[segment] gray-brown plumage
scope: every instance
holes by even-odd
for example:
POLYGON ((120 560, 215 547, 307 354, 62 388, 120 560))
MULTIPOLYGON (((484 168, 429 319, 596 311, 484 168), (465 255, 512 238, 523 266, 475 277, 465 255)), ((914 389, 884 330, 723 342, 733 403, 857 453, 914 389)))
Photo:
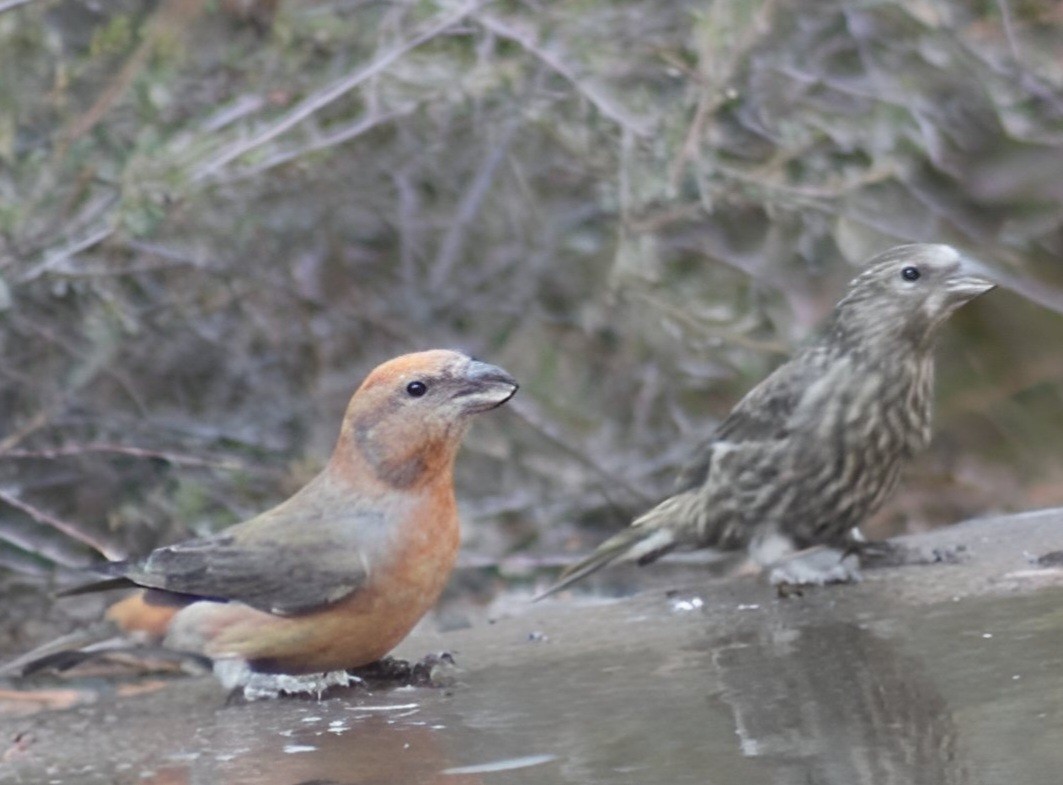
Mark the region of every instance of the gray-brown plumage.
MULTIPOLYGON (((934 341, 943 322, 962 304, 994 287, 974 272, 975 264, 946 245, 907 245, 894 248, 872 259, 867 269, 854 280, 817 339, 750 391, 736 406, 678 478, 676 492, 565 572, 544 597, 622 557, 645 564, 674 549, 710 548, 720 551, 747 550, 759 564, 779 567, 790 554, 817 544, 846 549, 853 543, 854 529, 875 512, 894 488, 904 463, 929 443, 931 434, 934 341)), ((833 557, 834 571, 773 576, 774 581, 821 582, 852 577, 850 567, 838 572, 839 556, 833 557)))

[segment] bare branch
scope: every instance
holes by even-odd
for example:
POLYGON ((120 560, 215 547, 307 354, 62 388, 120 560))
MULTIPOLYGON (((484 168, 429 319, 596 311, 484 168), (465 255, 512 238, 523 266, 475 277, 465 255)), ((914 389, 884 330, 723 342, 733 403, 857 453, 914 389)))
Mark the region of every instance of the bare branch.
POLYGON ((103 219, 82 238, 45 252, 41 261, 31 267, 17 279, 19 283, 25 284, 37 279, 46 274, 63 268, 72 257, 102 242, 112 235, 116 228, 114 218, 110 216, 103 219))
POLYGON ((121 559, 123 555, 90 533, 83 531, 75 524, 57 517, 21 499, 10 488, 0 488, 0 501, 5 503, 23 512, 38 523, 49 526, 65 534, 75 540, 91 547, 102 555, 111 560, 121 559))
POLYGON ((20 449, 0 450, 0 457, 15 459, 54 459, 92 453, 114 454, 143 459, 161 460, 174 465, 215 468, 231 471, 251 471, 257 469, 236 460, 201 458, 196 456, 111 443, 90 443, 79 445, 71 445, 63 447, 28 450, 20 449))
POLYGON ((216 176, 219 171, 235 159, 281 135, 312 115, 363 84, 369 79, 382 73, 409 52, 436 37, 492 0, 475 0, 464 4, 455 10, 440 15, 421 32, 383 53, 367 65, 341 78, 306 98, 279 119, 248 139, 239 141, 225 147, 210 159, 199 165, 193 173, 191 179, 197 181, 216 176))
POLYGON ((45 426, 52 419, 56 407, 52 406, 39 411, 17 430, 0 440, 0 456, 5 454, 35 431, 45 426))
POLYGON ((493 181, 495 173, 507 154, 519 124, 520 114, 514 114, 507 123, 502 132, 501 137, 483 160, 475 176, 465 193, 441 243, 430 276, 430 282, 433 289, 437 290, 449 280, 462 249, 468 226, 472 223, 479 212, 493 181))
POLYGON ((0 14, 10 11, 34 1, 35 0, 5 0, 4 2, 0 2, 0 14))
POLYGON ((527 399, 517 399, 508 404, 509 410, 543 436, 592 470, 598 477, 606 482, 604 488, 614 487, 621 488, 634 499, 643 504, 649 504, 652 500, 632 485, 624 478, 609 471, 583 450, 575 446, 559 432, 559 429, 542 417, 527 403, 527 399))
MULTIPOLYGON (((85 567, 96 559, 81 552, 74 551, 75 546, 69 542, 61 543, 40 535, 34 536, 31 532, 14 530, 12 526, 0 526, 0 540, 14 546, 32 556, 23 555, 17 562, 6 564, 0 562, 0 566, 11 568, 18 572, 38 572, 31 565, 41 566, 34 557, 46 559, 57 565, 78 569, 85 567)), ((39 569, 40 574, 48 574, 52 569, 39 569)))
POLYGON ((73 119, 60 134, 61 150, 96 126, 102 119, 124 96, 147 65, 152 54, 161 40, 175 31, 183 28, 200 13, 205 0, 163 0, 153 15, 145 31, 141 42, 117 72, 110 78, 106 87, 87 110, 73 119))
POLYGON ((353 123, 326 134, 310 143, 277 152, 256 165, 238 170, 225 179, 226 183, 256 176, 268 170, 303 156, 342 144, 358 137, 383 124, 411 113, 417 107, 417 103, 411 103, 397 109, 382 113, 374 113, 353 123))
POLYGON ((1010 6, 1008 0, 995 0, 999 11, 1007 43, 1013 60, 1018 64, 1022 64, 1021 50, 1016 37, 1010 6))
POLYGON ((579 77, 571 67, 556 55, 543 47, 529 34, 496 17, 479 13, 474 15, 474 19, 495 34, 512 41, 540 60, 551 70, 561 76, 578 90, 603 115, 634 135, 641 137, 649 137, 653 131, 651 121, 634 116, 607 96, 596 86, 579 77))

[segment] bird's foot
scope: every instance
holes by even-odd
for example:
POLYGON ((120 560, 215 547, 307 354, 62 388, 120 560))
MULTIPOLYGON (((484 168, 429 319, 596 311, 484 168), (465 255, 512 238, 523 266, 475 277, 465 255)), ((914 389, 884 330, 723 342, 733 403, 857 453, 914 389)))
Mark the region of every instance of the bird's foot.
POLYGON ((854 542, 848 551, 858 556, 861 566, 869 569, 921 565, 946 564, 956 564, 963 561, 966 549, 965 545, 947 546, 938 546, 930 548, 913 547, 889 541, 872 541, 868 542, 854 542))
POLYGON ((788 596, 794 592, 794 587, 807 586, 819 586, 836 583, 855 583, 861 580, 859 559, 854 555, 836 549, 824 547, 815 547, 798 552, 777 561, 771 565, 768 577, 770 583, 779 589, 780 596, 788 596))
POLYGON ((452 685, 455 680, 456 665, 449 651, 429 655, 416 663, 389 657, 359 668, 339 671, 294 675, 255 672, 243 660, 218 660, 214 662, 214 674, 226 689, 230 690, 229 703, 247 702, 284 696, 322 698, 326 692, 334 688, 361 686, 381 688, 402 686, 443 687, 452 685))
POLYGON ((214 664, 214 674, 226 689, 232 690, 229 701, 242 699, 247 702, 264 699, 272 699, 284 696, 310 696, 320 700, 326 691, 335 687, 346 687, 360 683, 361 679, 345 671, 337 671, 296 675, 286 674, 262 673, 254 671, 243 660, 217 660, 214 664))
POLYGON ((406 660, 387 657, 363 667, 349 670, 349 674, 372 685, 395 686, 445 687, 453 683, 456 666, 453 656, 447 651, 437 654, 428 654, 422 660, 412 663, 406 660))

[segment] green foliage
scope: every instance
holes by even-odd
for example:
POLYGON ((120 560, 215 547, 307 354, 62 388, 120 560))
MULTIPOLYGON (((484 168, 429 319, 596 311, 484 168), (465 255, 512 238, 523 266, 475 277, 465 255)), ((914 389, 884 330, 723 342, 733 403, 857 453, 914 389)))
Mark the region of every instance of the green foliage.
POLYGON ((125 53, 134 42, 133 23, 130 15, 120 14, 111 18, 103 25, 94 30, 89 48, 89 56, 93 58, 108 57, 125 53))

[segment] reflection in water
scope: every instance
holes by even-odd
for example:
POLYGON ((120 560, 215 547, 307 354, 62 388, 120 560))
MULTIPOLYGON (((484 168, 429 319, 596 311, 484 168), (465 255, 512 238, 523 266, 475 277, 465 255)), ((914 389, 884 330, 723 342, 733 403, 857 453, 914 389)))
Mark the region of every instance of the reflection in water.
POLYGON ((741 749, 746 755, 770 759, 773 763, 772 783, 909 785, 916 782, 958 784, 970 781, 957 750, 956 728, 950 709, 917 662, 901 654, 893 644, 852 623, 835 623, 819 626, 770 625, 731 637, 716 650, 714 660, 720 677, 723 701, 731 708, 741 749))
POLYGON ((186 765, 159 768, 152 777, 138 780, 143 785, 331 785, 480 785, 484 781, 475 773, 443 772, 454 767, 454 761, 445 754, 439 731, 425 726, 395 724, 386 717, 371 717, 347 721, 317 718, 289 731, 266 735, 260 726, 249 735, 237 711, 248 707, 218 712, 218 723, 210 732, 211 739, 202 752, 186 765))
POLYGON ((533 767, 556 760, 557 756, 552 754, 542 754, 498 760, 486 763, 451 768, 443 771, 444 774, 470 774, 495 773, 533 767))
POLYGON ((54 782, 69 785, 466 785, 896 785, 1059 785, 1063 759, 1059 730, 1063 709, 1063 588, 1031 595, 973 598, 915 607, 894 603, 891 596, 823 591, 793 602, 756 595, 750 590, 713 598, 676 613, 676 597, 651 596, 551 622, 548 642, 529 642, 527 624, 503 621, 481 635, 459 659, 468 668, 454 689, 354 692, 323 701, 275 701, 220 708, 213 683, 182 699, 183 686, 54 715, 38 727, 39 740, 24 758, 0 769, 0 783, 54 782))

